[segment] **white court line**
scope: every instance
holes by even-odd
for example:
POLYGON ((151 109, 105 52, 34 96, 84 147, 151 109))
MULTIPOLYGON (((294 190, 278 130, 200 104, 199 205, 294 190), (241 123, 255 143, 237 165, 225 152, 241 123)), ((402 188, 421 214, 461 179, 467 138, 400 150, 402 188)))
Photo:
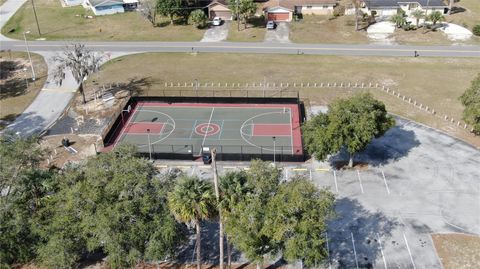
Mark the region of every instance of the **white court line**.
MULTIPOLYGON (((203 147, 203 146, 205 142, 206 136, 207 136, 211 121, 215 108, 216 107, 212 107, 212 109, 209 120, 207 125, 207 129, 206 129, 207 131, 205 132, 203 140, 201 146, 203 147)), ((203 148, 200 148, 200 153, 199 153, 201 156, 202 150, 203 148)))
POLYGON ((353 234, 351 231, 351 236, 352 242, 354 253, 356 265, 356 268, 359 269, 359 267, 357 257, 355 245, 354 240, 353 234))
POLYGON ((357 174, 360 185, 360 188, 363 195, 364 191, 360 175, 359 170, 357 170, 357 174))
POLYGON ((328 234, 326 231, 326 245, 327 249, 328 261, 329 269, 331 269, 331 263, 330 252, 329 245, 328 234))
MULTIPOLYGON (((161 125, 163 126, 162 127, 159 133, 160 138, 161 137, 163 133, 163 131, 165 127, 167 124, 165 123, 161 125)), ((168 119, 167 120, 168 122, 168 119)))
POLYGON ((130 122, 134 117, 138 110, 135 109, 132 115, 130 116, 125 125, 122 126, 122 129, 120 135, 118 137, 116 142, 115 142, 113 147, 115 148, 117 145, 122 139, 122 137, 125 131, 128 127, 130 122))
POLYGON ((390 195, 390 191, 387 183, 386 180, 383 169, 382 171, 382 175, 384 182, 388 195, 390 195))
POLYGON ((338 189, 337 179, 335 170, 333 170, 334 179, 336 191, 338 193, 339 192, 338 189))
POLYGON ((291 146, 291 153, 293 156, 294 152, 293 137, 293 130, 292 117, 292 113, 290 107, 289 109, 289 120, 290 130, 291 146))
POLYGON ((416 269, 416 267, 411 253, 408 243, 405 233, 403 231, 403 236, 406 244, 407 250, 409 254, 413 268, 416 269))
POLYGON ((379 236, 377 233, 377 238, 379 245, 382 256, 382 257, 384 264, 385 269, 389 269, 387 267, 387 264, 386 259, 384 254, 382 244, 379 236))

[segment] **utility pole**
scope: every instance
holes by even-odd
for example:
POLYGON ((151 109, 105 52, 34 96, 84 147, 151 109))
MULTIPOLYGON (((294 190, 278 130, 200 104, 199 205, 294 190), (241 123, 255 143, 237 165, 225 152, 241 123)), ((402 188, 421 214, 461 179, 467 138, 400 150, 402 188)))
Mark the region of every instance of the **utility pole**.
POLYGON ((34 1, 35 0, 31 0, 32 5, 33 9, 36 22, 39 35, 41 36, 42 35, 41 32, 39 25, 39 24, 38 20, 35 6, 34 1))
POLYGON ((236 0, 236 15, 237 19, 236 17, 237 21, 237 31, 240 31, 240 21, 239 6, 239 1, 241 0, 236 0))
MULTIPOLYGON (((224 267, 224 249, 223 245, 224 237, 221 208, 219 208, 219 247, 220 251, 219 256, 219 269, 223 269, 224 267)), ((216 165, 216 148, 212 148, 212 166, 213 170, 214 182, 215 193, 217 201, 217 205, 220 201, 219 191, 218 180, 218 173, 216 165)))

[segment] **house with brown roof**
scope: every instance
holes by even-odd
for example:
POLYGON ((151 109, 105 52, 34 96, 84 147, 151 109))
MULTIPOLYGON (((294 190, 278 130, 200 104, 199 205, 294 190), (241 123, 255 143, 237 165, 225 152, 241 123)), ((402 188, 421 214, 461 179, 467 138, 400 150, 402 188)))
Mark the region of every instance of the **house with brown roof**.
POLYGON ((227 0, 214 0, 207 6, 208 10, 208 15, 210 19, 217 17, 221 18, 223 20, 232 20, 232 13, 228 6, 227 0))
POLYGON ((325 15, 332 14, 334 8, 337 4, 337 0, 268 0, 263 6, 263 10, 265 14, 265 18, 268 20, 272 20, 278 22, 290 22, 293 18, 293 14, 312 15, 310 14, 325 15))

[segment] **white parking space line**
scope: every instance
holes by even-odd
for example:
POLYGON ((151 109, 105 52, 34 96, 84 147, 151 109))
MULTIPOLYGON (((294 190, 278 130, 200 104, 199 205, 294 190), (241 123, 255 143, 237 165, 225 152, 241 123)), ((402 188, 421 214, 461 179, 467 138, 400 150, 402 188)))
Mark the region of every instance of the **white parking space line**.
POLYGON ((390 191, 385 177, 384 171, 382 169, 382 175, 384 182, 387 192, 388 195, 390 195, 390 191))
POLYGON ((312 181, 312 170, 310 169, 309 171, 310 181, 312 181))
POLYGON ((378 234, 377 235, 377 239, 379 244, 380 250, 382 257, 384 265, 384 268, 387 269, 388 269, 387 266, 387 264, 385 256, 383 250, 382 243, 378 234))
POLYGON ((338 193, 339 192, 338 189, 337 179, 335 170, 333 170, 334 179, 335 183, 336 192, 338 193))
POLYGON ((328 265, 329 269, 331 269, 330 251, 329 246, 328 233, 326 233, 326 245, 327 249, 328 261, 328 265))
POLYGON ((413 268, 416 269, 415 263, 414 262, 413 257, 410 250, 406 236, 404 232, 403 231, 403 235, 404 239, 407 249, 408 252, 410 257, 413 268))
POLYGON ((358 261, 356 252, 355 243, 352 231, 351 233, 352 245, 353 245, 354 255, 356 264, 356 268, 359 269, 358 261))
POLYGON ((360 188, 363 195, 364 191, 360 175, 359 170, 357 170, 357 174, 360 185, 360 188))

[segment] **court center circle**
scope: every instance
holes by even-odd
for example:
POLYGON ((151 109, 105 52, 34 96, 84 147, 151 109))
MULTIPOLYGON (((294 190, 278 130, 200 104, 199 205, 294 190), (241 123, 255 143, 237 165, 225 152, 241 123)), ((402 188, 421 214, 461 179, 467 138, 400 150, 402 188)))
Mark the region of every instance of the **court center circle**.
POLYGON ((202 123, 195 126, 195 133, 202 136, 210 136, 218 134, 220 130, 221 129, 219 125, 214 123, 202 123))

